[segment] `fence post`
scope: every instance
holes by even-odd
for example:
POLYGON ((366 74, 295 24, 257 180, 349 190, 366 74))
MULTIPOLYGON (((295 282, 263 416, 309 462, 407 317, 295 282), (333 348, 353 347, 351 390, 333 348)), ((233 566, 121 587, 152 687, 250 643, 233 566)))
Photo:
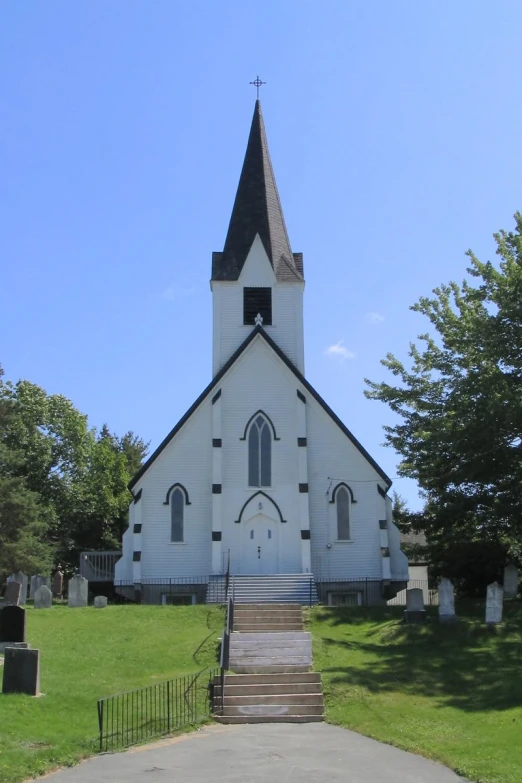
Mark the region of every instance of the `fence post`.
POLYGON ((103 700, 98 700, 97 704, 98 712, 99 731, 100 751, 101 753, 103 750, 103 730, 104 704, 103 700))
POLYGON ((309 606, 311 609, 312 605, 312 578, 310 575, 309 586, 309 606))
POLYGON ((167 732, 169 733, 171 729, 171 718, 170 695, 170 680, 168 680, 167 683, 167 732))

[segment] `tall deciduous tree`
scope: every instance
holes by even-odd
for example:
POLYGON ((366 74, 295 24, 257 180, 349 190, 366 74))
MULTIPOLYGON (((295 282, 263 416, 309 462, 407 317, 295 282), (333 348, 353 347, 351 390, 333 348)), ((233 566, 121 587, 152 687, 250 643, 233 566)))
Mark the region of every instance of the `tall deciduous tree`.
POLYGON ((420 344, 410 344, 408 368, 391 353, 381 362, 397 378, 398 384, 368 381, 367 397, 385 402, 400 417, 397 425, 385 427, 387 444, 395 448, 402 458, 398 470, 400 475, 413 478, 419 483, 426 500, 425 510, 416 520, 417 526, 431 534, 433 540, 461 543, 470 540, 487 542, 493 540, 506 547, 511 556, 520 556, 522 534, 522 214, 516 213, 516 231, 495 233, 499 263, 482 262, 469 250, 469 278, 460 286, 453 282, 435 289, 432 298, 422 297, 411 309, 428 318, 435 333, 419 335, 420 344))

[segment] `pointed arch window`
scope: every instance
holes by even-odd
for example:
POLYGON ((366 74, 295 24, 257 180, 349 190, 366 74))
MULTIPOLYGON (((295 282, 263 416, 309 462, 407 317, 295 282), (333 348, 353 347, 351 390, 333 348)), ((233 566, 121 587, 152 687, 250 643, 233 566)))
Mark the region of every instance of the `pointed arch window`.
POLYGON ((248 436, 248 478, 249 486, 258 487, 267 487, 271 486, 271 463, 272 437, 270 427, 264 416, 257 415, 251 425, 248 436))
POLYGON ((171 494, 170 499, 171 521, 171 542, 176 543, 182 543, 184 540, 184 518, 185 498, 181 489, 178 486, 171 494))
POLYGON ((339 541, 346 540, 350 540, 350 499, 348 491, 345 486, 340 486, 336 493, 336 505, 337 527, 337 538, 339 541))

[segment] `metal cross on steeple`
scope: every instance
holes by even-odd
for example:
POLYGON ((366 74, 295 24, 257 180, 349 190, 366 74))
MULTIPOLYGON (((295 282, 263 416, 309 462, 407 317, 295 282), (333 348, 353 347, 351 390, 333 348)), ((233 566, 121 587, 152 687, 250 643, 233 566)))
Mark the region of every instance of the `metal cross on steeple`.
POLYGON ((258 75, 255 80, 248 83, 255 86, 256 86, 257 95, 257 99, 259 99, 259 90, 261 86, 266 84, 266 82, 261 81, 258 75))

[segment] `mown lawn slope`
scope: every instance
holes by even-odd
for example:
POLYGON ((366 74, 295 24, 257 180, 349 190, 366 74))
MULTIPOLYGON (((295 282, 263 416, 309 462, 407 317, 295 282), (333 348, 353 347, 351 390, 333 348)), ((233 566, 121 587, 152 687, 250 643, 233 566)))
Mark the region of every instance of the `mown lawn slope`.
POLYGON ((453 625, 439 624, 435 611, 430 611, 430 622, 423 627, 402 624, 402 609, 337 609, 315 608, 309 615, 313 634, 315 668, 322 671, 327 705, 327 720, 396 746, 440 761, 471 780, 483 783, 520 783, 522 779, 522 608, 519 601, 505 605, 505 623, 490 630, 482 622, 483 607, 459 607, 463 618, 453 625))
POLYGON ((223 627, 223 613, 219 607, 197 606, 110 606, 99 611, 92 608, 77 609, 55 606, 49 610, 27 609, 27 639, 31 646, 40 650, 41 690, 44 695, 39 698, 17 695, 0 695, 0 782, 16 783, 60 765, 71 764, 95 752, 97 727, 97 702, 99 698, 186 674, 195 673, 207 666, 216 667, 217 640, 223 627))

